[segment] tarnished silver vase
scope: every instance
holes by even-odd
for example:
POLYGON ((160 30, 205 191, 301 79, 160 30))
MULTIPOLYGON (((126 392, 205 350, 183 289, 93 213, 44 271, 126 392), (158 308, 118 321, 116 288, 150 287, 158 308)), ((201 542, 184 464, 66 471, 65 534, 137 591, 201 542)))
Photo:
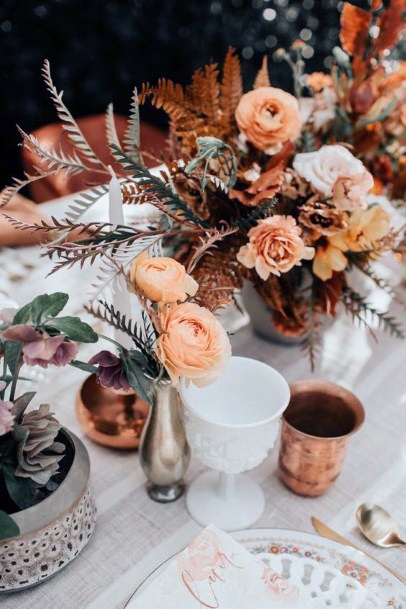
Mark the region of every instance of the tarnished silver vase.
POLYGON ((153 403, 141 436, 139 451, 139 457, 141 466, 148 479, 147 490, 150 497, 155 501, 165 503, 177 500, 183 493, 185 489, 183 479, 190 461, 190 449, 186 438, 184 426, 180 411, 177 391, 170 382, 156 384, 154 390, 153 403))

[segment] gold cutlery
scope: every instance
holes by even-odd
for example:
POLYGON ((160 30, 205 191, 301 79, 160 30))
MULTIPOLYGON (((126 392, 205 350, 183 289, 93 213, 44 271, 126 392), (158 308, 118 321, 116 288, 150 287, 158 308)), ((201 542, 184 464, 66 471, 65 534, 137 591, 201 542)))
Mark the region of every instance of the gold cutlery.
POLYGON ((378 505, 370 503, 364 503, 358 507, 356 514, 359 529, 366 538, 373 544, 384 548, 395 547, 406 547, 406 542, 399 537, 399 532, 397 524, 390 514, 383 508, 378 505))
POLYGON ((319 535, 347 546, 349 546, 358 551, 364 555, 378 563, 382 566, 389 572, 402 582, 406 584, 406 578, 374 557, 358 547, 354 544, 342 536, 337 533, 315 517, 311 518, 313 526, 319 535))

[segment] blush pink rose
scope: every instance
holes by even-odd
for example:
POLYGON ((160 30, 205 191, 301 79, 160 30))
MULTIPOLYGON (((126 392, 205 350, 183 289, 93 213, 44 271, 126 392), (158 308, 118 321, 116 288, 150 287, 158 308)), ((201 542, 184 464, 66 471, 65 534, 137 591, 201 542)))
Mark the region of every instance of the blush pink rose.
POLYGON ((365 171, 351 176, 343 176, 338 178, 334 184, 333 189, 333 202, 335 206, 343 211, 352 211, 358 208, 367 208, 366 194, 374 187, 374 180, 370 172, 365 169, 365 171))
POLYGON ((130 279, 136 289, 139 289, 145 297, 154 302, 165 303, 165 304, 185 301, 190 296, 194 296, 199 288, 198 284, 191 276, 187 274, 184 266, 172 258, 166 257, 150 257, 140 255, 133 261, 130 271, 130 279))
POLYGON ((257 225, 248 232, 249 241, 247 245, 241 247, 237 255, 238 261, 247 268, 254 268, 260 277, 265 281, 269 278, 270 274, 278 276, 289 271, 296 265, 300 266, 303 259, 308 260, 312 259, 314 255, 314 248, 306 246, 301 237, 301 230, 293 217, 276 215, 259 221, 257 225))
POLYGON ((14 425, 14 415, 10 412, 13 406, 13 402, 0 400, 0 436, 4 435, 12 430, 14 425))
POLYGON ((326 145, 314 152, 296 154, 293 163, 293 167, 299 176, 309 182, 314 191, 326 197, 332 197, 334 186, 339 178, 353 178, 360 176, 365 189, 365 185, 370 178, 366 175, 368 172, 362 162, 358 159, 346 148, 340 145, 326 145))
POLYGON ((37 331, 34 327, 24 324, 17 324, 5 330, 2 335, 5 339, 22 342, 23 346, 22 350, 24 363, 30 366, 38 365, 46 369, 50 365, 54 365, 58 367, 64 366, 76 357, 78 348, 76 343, 66 341, 64 336, 60 335, 52 337, 45 333, 37 331))
POLYGON ((254 147, 264 151, 290 140, 295 140, 300 134, 302 123, 297 100, 290 94, 280 89, 272 87, 259 87, 242 96, 236 109, 235 116, 238 127, 240 131, 254 147))
POLYGON ((163 331, 157 340, 157 356, 165 367, 173 383, 177 385, 181 376, 191 380, 197 387, 203 387, 215 381, 223 372, 231 356, 231 347, 227 334, 215 316, 205 308, 193 303, 184 303, 166 307, 160 311, 159 320, 163 331))
POLYGON ((262 579, 265 583, 268 589, 274 597, 283 597, 291 601, 298 600, 299 596, 299 591, 297 587, 292 585, 282 576, 271 568, 267 568, 263 570, 262 579))

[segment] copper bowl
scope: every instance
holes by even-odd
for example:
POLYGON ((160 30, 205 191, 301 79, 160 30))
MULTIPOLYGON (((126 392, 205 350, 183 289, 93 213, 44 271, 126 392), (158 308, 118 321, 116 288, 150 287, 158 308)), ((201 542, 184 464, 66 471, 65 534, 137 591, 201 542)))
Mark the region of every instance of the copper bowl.
POLYGON ((356 396, 345 388, 333 383, 316 379, 307 379, 290 384, 291 396, 290 402, 282 417, 281 448, 279 458, 279 476, 286 486, 299 495, 308 496, 318 496, 327 491, 333 484, 339 475, 347 450, 349 439, 363 424, 365 416, 364 408, 356 396))
POLYGON ((97 382, 96 375, 92 374, 83 383, 77 395, 76 402, 76 410, 79 421, 86 435, 95 442, 104 446, 119 449, 134 449, 138 448, 143 427, 149 412, 149 405, 133 393, 129 394, 121 394, 111 389, 105 388, 97 382))

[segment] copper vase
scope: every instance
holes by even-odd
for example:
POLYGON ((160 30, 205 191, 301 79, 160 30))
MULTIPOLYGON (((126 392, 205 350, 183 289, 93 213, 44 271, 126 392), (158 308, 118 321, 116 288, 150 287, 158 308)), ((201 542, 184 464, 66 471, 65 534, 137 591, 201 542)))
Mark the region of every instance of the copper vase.
POLYGON ((282 435, 279 459, 279 476, 286 486, 299 495, 308 496, 319 496, 329 489, 340 474, 342 464, 346 454, 349 439, 361 426, 365 417, 364 408, 356 396, 341 386, 322 380, 310 379, 296 382, 291 385, 291 400, 282 417, 282 435))

